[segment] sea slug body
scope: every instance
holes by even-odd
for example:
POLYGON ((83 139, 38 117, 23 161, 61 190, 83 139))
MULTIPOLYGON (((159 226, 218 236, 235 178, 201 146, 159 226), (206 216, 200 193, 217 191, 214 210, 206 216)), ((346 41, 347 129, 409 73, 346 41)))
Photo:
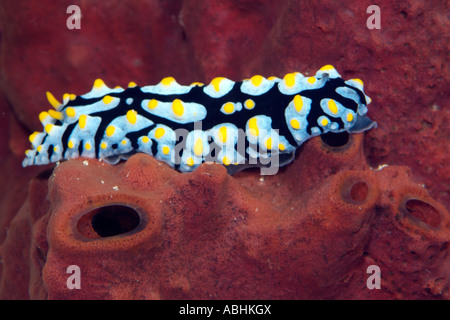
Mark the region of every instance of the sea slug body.
POLYGON ((252 166, 264 166, 277 156, 279 167, 292 161, 296 149, 304 142, 312 137, 325 133, 360 132, 370 129, 377 124, 366 116, 370 98, 365 95, 362 81, 358 79, 343 80, 333 66, 325 65, 314 76, 306 77, 297 72, 287 74, 282 79, 275 77, 266 78, 259 75, 237 82, 221 77, 214 78, 209 84, 193 83, 187 86, 178 84, 173 77, 164 78, 159 84, 139 87, 132 81, 126 89, 119 87, 111 89, 100 79, 96 80, 91 91, 85 95, 64 94, 62 104, 51 94, 47 93, 48 101, 55 108, 39 115, 44 128, 43 132, 35 132, 30 135, 31 149, 27 151, 22 166, 39 165, 80 157, 96 158, 115 164, 137 152, 147 153, 182 172, 191 172, 204 161, 213 161, 225 165, 230 174, 252 166))

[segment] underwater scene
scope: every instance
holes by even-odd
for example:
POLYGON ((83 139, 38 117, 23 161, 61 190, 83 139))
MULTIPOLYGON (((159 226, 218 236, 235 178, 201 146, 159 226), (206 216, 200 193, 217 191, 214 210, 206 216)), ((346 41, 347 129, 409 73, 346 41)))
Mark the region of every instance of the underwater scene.
POLYGON ((448 4, 435 0, 400 1, 210 0, 96 0, 0 0, 0 300, 255 300, 266 304, 222 305, 215 310, 186 304, 173 310, 180 315, 277 314, 268 300, 450 300, 450 248, 450 125, 448 44, 450 36, 448 4))

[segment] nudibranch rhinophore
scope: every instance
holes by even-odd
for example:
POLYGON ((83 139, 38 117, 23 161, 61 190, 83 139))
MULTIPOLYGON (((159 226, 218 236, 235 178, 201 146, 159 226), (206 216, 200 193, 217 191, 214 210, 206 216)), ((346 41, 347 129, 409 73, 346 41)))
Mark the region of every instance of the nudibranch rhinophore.
POLYGON ((23 166, 46 164, 79 157, 97 158, 113 164, 138 152, 149 154, 182 172, 191 172, 203 162, 211 161, 223 164, 231 174, 248 167, 257 166, 262 168, 283 166, 293 160, 296 149, 309 138, 326 133, 356 133, 370 129, 377 125, 365 115, 371 99, 364 93, 362 80, 357 79, 343 80, 333 66, 325 65, 313 76, 306 77, 299 72, 289 73, 282 78, 257 75, 243 81, 235 82, 223 77, 217 77, 207 85, 197 82, 190 85, 180 85, 171 77, 164 78, 159 84, 140 87, 131 81, 126 89, 120 87, 110 88, 100 79, 96 80, 91 91, 84 95, 64 94, 62 104, 48 91, 47 98, 54 109, 42 112, 39 116, 44 128, 43 132, 34 132, 29 138, 33 148, 26 151, 26 157, 23 161, 23 166))

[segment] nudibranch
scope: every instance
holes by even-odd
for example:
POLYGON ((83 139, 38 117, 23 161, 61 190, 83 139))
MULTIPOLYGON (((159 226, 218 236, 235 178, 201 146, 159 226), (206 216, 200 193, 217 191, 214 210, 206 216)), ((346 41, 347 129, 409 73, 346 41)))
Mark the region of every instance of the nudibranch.
POLYGON ((277 165, 282 166, 292 161, 296 150, 304 142, 312 137, 327 133, 356 133, 370 129, 377 124, 366 116, 370 99, 364 92, 361 79, 343 80, 333 66, 325 65, 313 76, 305 76, 298 72, 288 73, 282 78, 257 75, 243 81, 235 82, 223 77, 217 77, 208 84, 196 83, 181 85, 172 77, 164 78, 159 84, 140 87, 132 81, 125 89, 120 87, 110 88, 100 79, 96 80, 91 91, 83 95, 64 94, 62 104, 48 91, 47 97, 53 109, 38 115, 44 127, 43 132, 34 132, 29 138, 33 148, 27 151, 22 166, 41 165, 79 157, 97 158, 113 165, 137 152, 149 154, 182 172, 191 172, 203 162, 211 161, 223 164, 230 174, 251 166, 267 167, 268 162, 277 159, 277 165))

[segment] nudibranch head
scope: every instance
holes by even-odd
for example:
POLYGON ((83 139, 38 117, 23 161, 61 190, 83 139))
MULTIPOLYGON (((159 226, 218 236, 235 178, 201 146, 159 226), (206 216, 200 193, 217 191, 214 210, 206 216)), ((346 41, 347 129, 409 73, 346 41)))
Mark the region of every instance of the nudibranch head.
POLYGON ((362 132, 374 128, 377 124, 367 117, 367 106, 371 101, 369 97, 365 95, 363 82, 359 79, 343 80, 335 68, 329 64, 319 69, 314 76, 306 77, 298 73, 287 74, 283 80, 279 82, 279 90, 285 94, 289 94, 294 97, 285 109, 286 123, 297 144, 300 145, 311 137, 327 133, 340 133, 346 131, 350 133, 362 132))

